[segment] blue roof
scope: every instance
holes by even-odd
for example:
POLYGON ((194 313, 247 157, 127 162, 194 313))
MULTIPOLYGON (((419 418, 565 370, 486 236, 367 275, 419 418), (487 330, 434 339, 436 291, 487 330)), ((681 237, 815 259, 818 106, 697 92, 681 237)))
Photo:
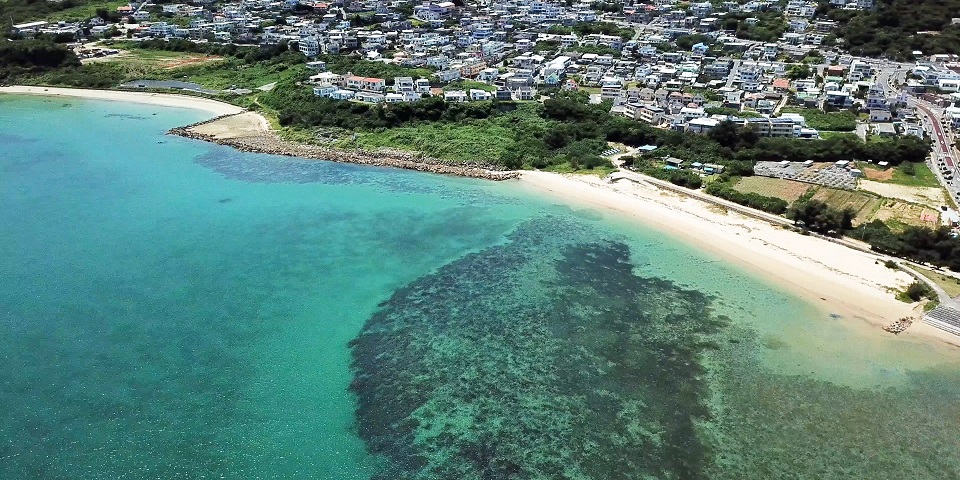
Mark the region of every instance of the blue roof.
POLYGON ((645 146, 638 147, 637 150, 648 151, 652 151, 658 148, 657 146, 653 145, 643 145, 645 146))

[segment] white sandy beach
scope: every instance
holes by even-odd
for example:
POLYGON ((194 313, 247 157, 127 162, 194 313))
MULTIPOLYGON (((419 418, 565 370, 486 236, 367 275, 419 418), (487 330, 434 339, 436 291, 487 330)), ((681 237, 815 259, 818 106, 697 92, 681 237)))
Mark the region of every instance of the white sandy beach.
POLYGON ((215 116, 234 114, 244 111, 244 109, 227 103, 209 99, 184 95, 156 93, 63 88, 32 86, 6 86, 0 88, 0 93, 74 97, 87 99, 128 102, 161 106, 193 109, 208 112, 215 116))
MULTIPOLYGON (((901 271, 886 268, 879 257, 811 236, 805 236, 783 228, 674 193, 624 180, 611 184, 593 176, 565 175, 542 172, 523 172, 520 181, 532 188, 570 202, 616 212, 631 217, 724 259, 739 265, 819 306, 822 310, 864 320, 875 327, 878 335, 890 335, 878 328, 904 316, 919 316, 912 306, 896 300, 893 293, 912 282, 913 278, 901 271)), ((960 339, 923 323, 917 322, 901 336, 930 337, 959 346, 960 339)))

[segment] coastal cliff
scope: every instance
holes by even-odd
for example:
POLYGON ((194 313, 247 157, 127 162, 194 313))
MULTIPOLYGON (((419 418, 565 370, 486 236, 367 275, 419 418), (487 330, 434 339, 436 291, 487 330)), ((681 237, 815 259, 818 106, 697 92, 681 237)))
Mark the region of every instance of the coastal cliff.
POLYGON ((251 112, 244 112, 238 114, 222 115, 209 120, 169 130, 168 134, 211 142, 232 147, 240 151, 299 157, 338 162, 399 168, 439 174, 444 174, 498 181, 519 178, 519 172, 502 170, 495 166, 475 164, 452 163, 409 152, 384 149, 375 151, 347 150, 326 146, 295 143, 283 139, 268 127, 264 119, 258 114, 251 112))

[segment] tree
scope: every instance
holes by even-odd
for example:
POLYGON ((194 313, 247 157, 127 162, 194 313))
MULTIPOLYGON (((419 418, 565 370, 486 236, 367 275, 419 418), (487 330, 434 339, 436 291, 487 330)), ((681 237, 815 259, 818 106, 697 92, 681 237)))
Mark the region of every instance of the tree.
POLYGON ((812 72, 810 67, 807 63, 793 64, 787 71, 786 76, 793 80, 804 79, 810 77, 812 72))
POLYGON ((851 229, 855 212, 851 209, 838 210, 831 207, 820 200, 798 201, 787 210, 787 217, 793 220, 804 228, 823 234, 836 233, 851 229))

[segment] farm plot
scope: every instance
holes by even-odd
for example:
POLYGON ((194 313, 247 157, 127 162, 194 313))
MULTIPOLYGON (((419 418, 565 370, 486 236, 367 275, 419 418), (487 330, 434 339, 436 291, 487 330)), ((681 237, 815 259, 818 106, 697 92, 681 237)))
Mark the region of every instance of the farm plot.
POLYGON ((755 193, 766 196, 779 198, 791 203, 795 201, 810 189, 814 187, 806 183, 775 178, 755 176, 741 178, 734 187, 738 191, 745 193, 755 193))
POLYGON ((824 202, 833 208, 842 209, 850 208, 856 212, 856 215, 853 223, 856 225, 871 221, 882 203, 882 199, 877 196, 855 191, 826 188, 819 188, 815 195, 811 198, 824 202))
POLYGON ((873 218, 878 219, 894 226, 898 224, 932 227, 934 228, 938 225, 939 215, 938 210, 926 206, 902 201, 897 199, 884 198, 880 206, 875 213, 873 218))

